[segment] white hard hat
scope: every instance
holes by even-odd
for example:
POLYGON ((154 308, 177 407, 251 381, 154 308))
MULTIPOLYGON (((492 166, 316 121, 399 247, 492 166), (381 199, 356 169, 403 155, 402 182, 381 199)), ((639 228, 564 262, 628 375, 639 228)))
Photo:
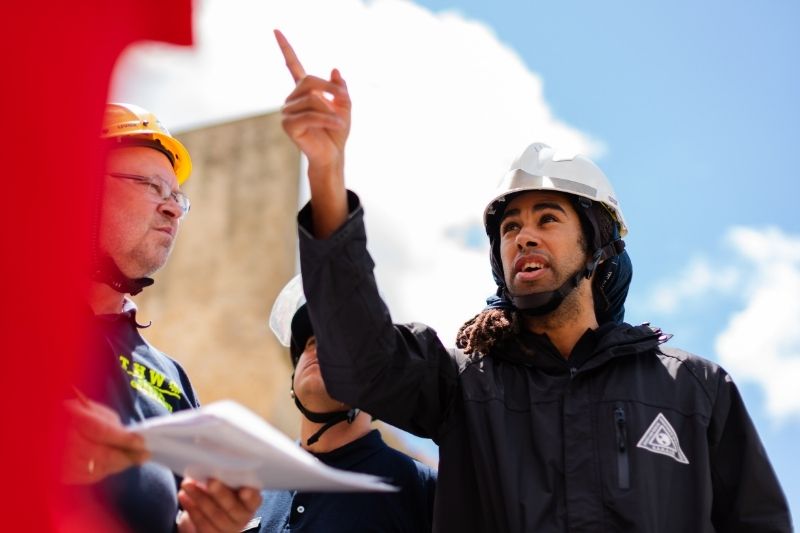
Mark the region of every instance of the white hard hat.
POLYGON ((610 182, 600 168, 589 159, 582 155, 566 158, 558 156, 554 149, 544 143, 534 143, 527 147, 521 156, 514 161, 509 171, 500 182, 496 194, 486 207, 484 214, 484 223, 488 228, 489 218, 498 212, 499 202, 504 202, 509 195, 519 192, 535 190, 552 190, 579 196, 601 203, 606 207, 619 226, 619 237, 624 237, 628 231, 620 206, 610 182))
POLYGON ((286 347, 290 347, 292 335, 292 321, 297 311, 307 302, 303 290, 302 277, 298 274, 289 281, 280 292, 273 305, 269 320, 269 326, 281 344, 286 347))

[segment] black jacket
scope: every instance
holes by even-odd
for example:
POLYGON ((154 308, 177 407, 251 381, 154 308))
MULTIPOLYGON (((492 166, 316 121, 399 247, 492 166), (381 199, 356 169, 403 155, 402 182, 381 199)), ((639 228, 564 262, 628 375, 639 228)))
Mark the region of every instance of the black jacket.
POLYGON ((472 360, 459 351, 445 349, 433 330, 420 324, 394 325, 378 294, 372 271, 374 265, 367 251, 363 215, 356 196, 350 193, 350 217, 329 240, 316 240, 310 235, 310 205, 299 214, 302 275, 325 385, 332 396, 412 433, 433 439, 440 447, 439 476, 435 501, 434 530, 444 532, 714 532, 789 532, 791 527, 787 503, 735 385, 721 367, 696 356, 662 346, 665 336, 647 326, 612 325, 585 336, 577 345, 584 353, 566 360, 558 356, 547 340, 530 334, 520 335, 518 348, 472 360))

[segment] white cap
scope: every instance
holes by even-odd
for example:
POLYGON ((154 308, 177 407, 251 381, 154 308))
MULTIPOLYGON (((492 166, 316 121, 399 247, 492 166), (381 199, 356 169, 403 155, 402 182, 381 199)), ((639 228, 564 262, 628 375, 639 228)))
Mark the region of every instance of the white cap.
POLYGON ((307 302, 304 294, 301 275, 298 274, 289 281, 280 292, 273 305, 269 320, 269 326, 281 344, 286 347, 290 346, 292 333, 291 329, 292 319, 299 308, 307 302))

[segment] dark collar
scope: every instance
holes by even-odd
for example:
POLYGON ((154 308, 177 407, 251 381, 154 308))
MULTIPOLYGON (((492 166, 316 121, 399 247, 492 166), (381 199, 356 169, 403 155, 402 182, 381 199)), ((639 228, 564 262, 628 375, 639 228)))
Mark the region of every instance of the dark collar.
POLYGON ((620 324, 609 322, 594 330, 588 329, 580 338, 574 347, 568 359, 563 358, 547 335, 523 331, 518 336, 492 352, 491 357, 513 363, 537 367, 546 372, 562 373, 571 369, 584 369, 598 366, 609 359, 621 355, 641 352, 652 348, 668 339, 659 329, 650 327, 646 324, 635 327, 625 323, 620 324))
POLYGON ((376 428, 365 435, 332 451, 313 454, 325 464, 334 465, 339 468, 348 469, 355 466, 369 456, 383 449, 386 445, 383 441, 380 433, 376 428))
POLYGON ((141 329, 149 327, 152 323, 144 324, 139 324, 136 319, 136 315, 138 310, 135 304, 132 300, 125 298, 123 302, 123 307, 121 313, 114 313, 94 315, 94 317, 99 324, 109 324, 116 323, 121 320, 129 322, 134 326, 141 329))

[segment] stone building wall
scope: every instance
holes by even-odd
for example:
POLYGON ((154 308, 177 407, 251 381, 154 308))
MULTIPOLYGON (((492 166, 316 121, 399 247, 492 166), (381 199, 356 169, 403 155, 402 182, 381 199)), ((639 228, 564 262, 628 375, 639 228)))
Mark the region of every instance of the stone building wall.
POLYGON ((282 287, 294 275, 296 262, 296 222, 300 154, 281 129, 279 113, 273 113, 187 131, 178 136, 192 155, 193 173, 183 188, 192 201, 191 211, 182 222, 175 248, 167 266, 155 275, 156 283, 136 297, 141 319, 152 321, 152 326, 143 332, 148 340, 180 362, 185 367, 203 403, 226 398, 234 399, 252 409, 292 437, 297 431, 299 416, 288 397, 291 369, 287 351, 276 341, 267 324, 272 303, 282 287))

